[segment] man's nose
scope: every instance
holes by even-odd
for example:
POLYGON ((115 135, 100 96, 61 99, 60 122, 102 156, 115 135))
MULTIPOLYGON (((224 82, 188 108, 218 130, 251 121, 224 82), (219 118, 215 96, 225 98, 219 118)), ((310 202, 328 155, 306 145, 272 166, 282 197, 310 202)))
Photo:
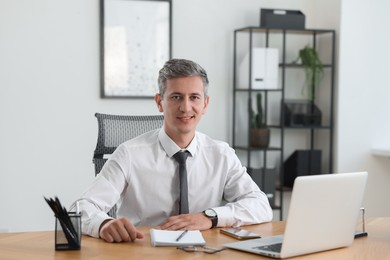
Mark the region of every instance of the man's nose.
POLYGON ((180 105, 180 109, 182 112, 186 112, 191 110, 191 102, 189 98, 183 98, 183 99, 180 105))

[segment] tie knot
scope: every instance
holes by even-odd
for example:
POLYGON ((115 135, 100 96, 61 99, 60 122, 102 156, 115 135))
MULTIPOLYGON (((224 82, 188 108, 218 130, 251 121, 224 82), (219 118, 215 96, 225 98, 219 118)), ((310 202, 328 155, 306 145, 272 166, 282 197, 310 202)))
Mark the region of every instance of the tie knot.
POLYGON ((185 163, 187 158, 189 154, 188 151, 180 151, 178 152, 173 156, 179 164, 181 164, 185 163))

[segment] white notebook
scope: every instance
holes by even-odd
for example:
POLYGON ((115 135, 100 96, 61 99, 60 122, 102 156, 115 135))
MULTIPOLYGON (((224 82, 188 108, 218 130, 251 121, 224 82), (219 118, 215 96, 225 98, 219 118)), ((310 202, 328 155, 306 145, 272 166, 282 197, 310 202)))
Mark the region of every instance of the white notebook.
POLYGON ((205 245, 206 243, 203 237, 201 232, 199 230, 189 231, 178 241, 175 240, 185 231, 172 231, 166 230, 150 229, 151 242, 152 246, 176 246, 199 245, 205 245))

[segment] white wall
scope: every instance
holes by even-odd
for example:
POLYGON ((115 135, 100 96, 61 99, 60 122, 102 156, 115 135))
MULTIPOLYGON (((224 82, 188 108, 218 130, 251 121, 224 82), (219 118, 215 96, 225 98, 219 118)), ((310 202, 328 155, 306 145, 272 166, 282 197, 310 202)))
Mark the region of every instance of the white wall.
POLYGON ((336 145, 337 157, 337 170, 341 172, 348 171, 359 171, 364 170, 369 172, 369 176, 365 199, 365 204, 368 216, 390 216, 390 205, 388 201, 390 194, 390 157, 374 156, 371 152, 372 146, 382 146, 390 150, 390 123, 388 114, 390 110, 390 104, 389 100, 390 92, 388 72, 390 56, 390 40, 389 33, 390 17, 388 13, 390 2, 386 0, 369 1, 365 0, 342 0, 341 15, 339 57, 339 75, 338 118, 337 124, 338 134, 336 145))
MULTIPOLYGON (((99 21, 97 0, 34 0, 0 0, 0 170, 0 206, 2 210, 0 216, 0 231, 50 230, 54 228, 54 217, 41 196, 57 196, 68 206, 93 179, 92 153, 96 142, 97 126, 93 113, 100 112, 122 114, 150 114, 158 113, 152 100, 105 100, 99 98, 99 21)), ((259 25, 259 11, 261 7, 295 9, 301 9, 307 15, 307 27, 337 28, 337 23, 310 0, 289 1, 277 0, 212 0, 173 0, 173 56, 194 59, 208 70, 211 83, 210 87, 211 103, 207 114, 198 129, 215 138, 227 141, 231 138, 231 108, 233 29, 259 25)), ((346 160, 339 168, 350 170, 356 163, 346 160)), ((344 153, 350 148, 341 142, 337 147, 344 153)), ((348 133, 348 124, 339 124, 346 127, 348 133)), ((332 6, 338 6, 334 0, 332 6)))
MULTIPOLYGON (((0 216, 0 231, 48 230, 54 228, 54 219, 52 213, 41 197, 58 195, 65 205, 69 205, 93 179, 94 173, 91 160, 97 134, 97 124, 93 114, 97 112, 124 114, 150 114, 158 113, 152 100, 104 100, 99 98, 99 9, 97 0, 34 0, 0 0, 0 7, 0 149, 0 205, 2 209, 0 216)), ((210 87, 211 103, 208 113, 201 124, 199 129, 216 138, 228 141, 230 130, 231 76, 233 28, 259 24, 259 14, 261 6, 283 6, 285 1, 229 0, 208 1, 204 0, 191 1, 173 0, 173 56, 196 60, 208 70, 211 83, 210 87)))

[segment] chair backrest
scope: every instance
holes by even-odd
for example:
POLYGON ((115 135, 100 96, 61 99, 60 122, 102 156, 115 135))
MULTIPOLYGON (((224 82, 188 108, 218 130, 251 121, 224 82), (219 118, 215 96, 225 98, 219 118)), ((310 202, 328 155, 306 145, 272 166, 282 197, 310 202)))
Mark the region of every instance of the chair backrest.
POLYGON ((124 142, 149 131, 163 127, 163 115, 130 116, 128 115, 113 115, 96 113, 95 116, 98 122, 98 136, 96 148, 94 152, 93 161, 95 168, 95 176, 99 173, 107 159, 103 156, 112 154, 119 145, 124 142))

